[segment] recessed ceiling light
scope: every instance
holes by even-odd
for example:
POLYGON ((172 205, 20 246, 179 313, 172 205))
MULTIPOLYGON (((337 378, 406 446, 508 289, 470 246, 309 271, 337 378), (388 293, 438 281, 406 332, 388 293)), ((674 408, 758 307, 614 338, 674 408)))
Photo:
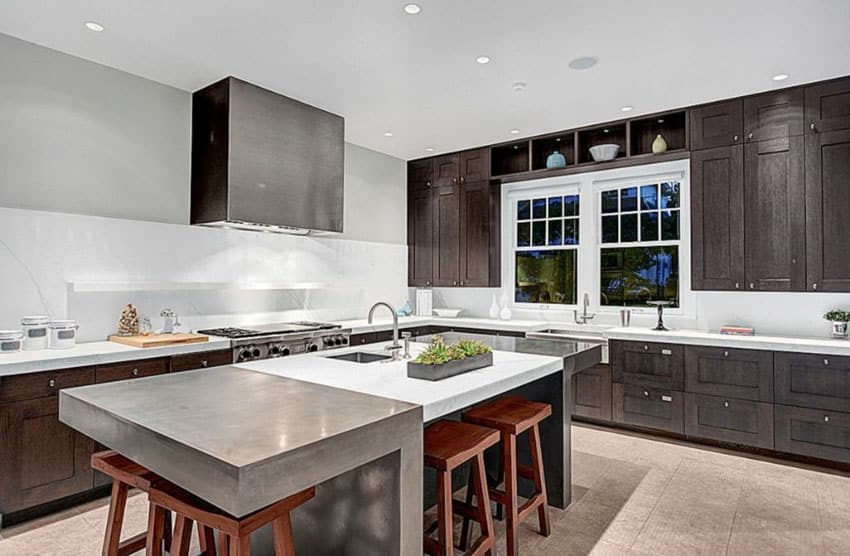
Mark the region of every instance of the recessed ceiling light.
POLYGON ((385 133, 384 131, 384 136, 387 137, 392 137, 393 135, 394 134, 390 131, 386 131, 385 133))
POLYGON ((633 106, 628 106, 622 106, 621 109, 622 112, 629 112, 633 110, 633 106))
POLYGON ((483 55, 481 56, 476 57, 475 61, 479 64, 488 64, 491 60, 490 56, 483 55))
POLYGON ((415 15, 421 12, 421 8, 418 4, 412 3, 408 3, 403 8, 405 12, 409 15, 415 15))
POLYGON ((431 147, 428 147, 424 150, 429 153, 430 153, 434 152, 435 149, 431 147))
POLYGON ((788 74, 777 74, 771 78, 775 81, 783 81, 789 78, 791 76, 788 74))
POLYGON ((590 56, 584 56, 582 57, 576 58, 569 62, 569 68, 576 70, 585 70, 591 68, 597 64, 598 60, 597 58, 590 56))
POLYGON ((603 129, 604 134, 605 133, 609 133, 610 130, 608 128, 604 128, 606 129, 603 129))
POLYGON ((92 31, 98 32, 102 32, 105 29, 104 26, 94 21, 87 21, 89 22, 85 22, 85 27, 92 31))
POLYGON ((520 130, 518 129, 512 129, 511 128, 510 133, 515 135, 520 133, 520 130))

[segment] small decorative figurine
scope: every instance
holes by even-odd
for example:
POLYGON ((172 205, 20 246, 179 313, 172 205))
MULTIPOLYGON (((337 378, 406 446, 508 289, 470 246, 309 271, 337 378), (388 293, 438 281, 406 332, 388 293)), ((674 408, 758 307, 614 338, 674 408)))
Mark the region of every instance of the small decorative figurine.
POLYGON ((138 312, 135 306, 129 303, 122 311, 118 327, 118 334, 121 336, 129 336, 139 334, 139 323, 138 312))

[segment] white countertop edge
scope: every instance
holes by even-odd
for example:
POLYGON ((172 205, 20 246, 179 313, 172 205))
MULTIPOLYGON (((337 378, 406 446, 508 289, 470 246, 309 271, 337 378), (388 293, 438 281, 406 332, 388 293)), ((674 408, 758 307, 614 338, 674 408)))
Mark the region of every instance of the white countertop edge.
POLYGON ((695 330, 685 330, 657 331, 632 327, 614 328, 605 332, 604 336, 610 340, 643 341, 718 347, 727 347, 760 350, 816 354, 841 355, 850 356, 850 341, 837 339, 819 338, 798 338, 762 335, 748 336, 725 335, 718 332, 695 330))
MULTIPOLYGON (((403 330, 407 328, 426 326, 444 326, 493 330, 501 330, 517 332, 527 332, 544 330, 550 327, 550 323, 546 321, 506 320, 497 320, 482 318, 475 318, 459 317, 455 318, 437 317, 410 316, 399 318, 399 329, 403 330)), ((367 319, 355 319, 336 322, 346 328, 350 328, 353 334, 358 334, 390 330, 392 329, 392 319, 382 317, 369 324, 367 319)))

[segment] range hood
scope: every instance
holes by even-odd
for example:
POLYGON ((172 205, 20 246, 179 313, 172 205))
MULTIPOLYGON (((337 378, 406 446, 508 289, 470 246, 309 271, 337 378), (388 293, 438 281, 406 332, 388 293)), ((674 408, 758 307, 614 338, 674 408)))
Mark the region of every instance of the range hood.
POLYGON ((308 234, 315 232, 341 233, 343 229, 344 122, 341 117, 232 77, 228 77, 193 93, 192 144, 191 224, 276 232, 308 234))

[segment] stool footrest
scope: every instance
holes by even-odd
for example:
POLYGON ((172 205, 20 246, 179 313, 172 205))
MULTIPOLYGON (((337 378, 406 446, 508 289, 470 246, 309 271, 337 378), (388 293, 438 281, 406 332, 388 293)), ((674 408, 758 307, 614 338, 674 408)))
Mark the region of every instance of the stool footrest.
POLYGON ((524 464, 517 464, 517 472, 518 476, 531 480, 534 480, 534 470, 532 466, 524 464))
POLYGON ((531 497, 523 504, 519 507, 518 512, 518 520, 522 521, 530 514, 538 508, 543 502, 543 495, 539 493, 531 497))

